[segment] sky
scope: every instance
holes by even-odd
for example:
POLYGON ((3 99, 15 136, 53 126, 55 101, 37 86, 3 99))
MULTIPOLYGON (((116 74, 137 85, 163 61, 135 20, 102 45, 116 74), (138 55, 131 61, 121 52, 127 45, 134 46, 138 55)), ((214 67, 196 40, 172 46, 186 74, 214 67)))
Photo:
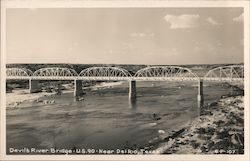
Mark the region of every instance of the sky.
POLYGON ((6 46, 7 51, 6 58, 6 63, 65 63, 96 64, 134 64, 163 65, 204 64, 239 63, 243 62, 243 8, 56 8, 45 9, 37 8, 27 8, 25 9, 7 9, 6 20, 7 35, 6 46))

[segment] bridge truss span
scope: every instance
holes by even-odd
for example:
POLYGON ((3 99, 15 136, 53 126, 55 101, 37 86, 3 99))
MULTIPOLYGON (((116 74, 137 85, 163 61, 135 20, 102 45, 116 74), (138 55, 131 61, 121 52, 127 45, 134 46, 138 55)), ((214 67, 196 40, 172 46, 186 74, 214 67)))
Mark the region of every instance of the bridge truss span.
POLYGON ((6 68, 6 78, 9 79, 29 79, 33 74, 34 73, 30 70, 25 68, 6 68))
POLYGON ((197 75, 190 70, 191 69, 175 66, 155 66, 151 67, 148 67, 141 69, 135 73, 134 79, 140 80, 157 81, 182 81, 193 80, 197 80, 199 79, 197 75))
POLYGON ((233 82, 231 81, 243 82, 244 80, 244 65, 232 65, 230 66, 225 66, 219 67, 212 69, 204 76, 204 80, 211 81, 222 81, 233 82))
POLYGON ((132 79, 132 77, 130 73, 126 70, 122 68, 116 67, 92 67, 85 69, 80 72, 78 79, 82 80, 86 79, 91 80, 127 80, 132 79))
POLYGON ((32 79, 41 80, 73 80, 77 78, 78 76, 77 72, 74 69, 66 68, 52 67, 54 68, 43 68, 39 69, 33 73, 32 78, 32 79))
POLYGON ((118 67, 92 67, 82 70, 79 75, 74 69, 68 68, 53 67, 51 68, 42 68, 37 70, 33 73, 31 70, 24 68, 6 68, 6 79, 23 80, 58 80, 97 80, 118 81, 123 80, 130 81, 128 80, 143 81, 196 81, 200 79, 207 81, 213 81, 230 82, 235 81, 244 82, 244 65, 232 65, 230 66, 225 66, 219 67, 212 69, 203 77, 199 77, 189 69, 187 68, 176 66, 154 66, 143 68, 136 72, 133 76, 125 69, 118 67))

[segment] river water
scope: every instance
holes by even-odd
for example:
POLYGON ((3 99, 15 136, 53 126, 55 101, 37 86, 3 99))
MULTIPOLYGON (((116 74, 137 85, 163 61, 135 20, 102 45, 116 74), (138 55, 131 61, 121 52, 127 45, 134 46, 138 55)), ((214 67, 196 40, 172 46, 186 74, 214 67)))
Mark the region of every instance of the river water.
MULTIPOLYGON (((140 148, 146 146, 150 140, 160 137, 159 130, 165 130, 160 133, 166 133, 181 128, 195 119, 199 114, 199 110, 197 106, 197 83, 171 82, 137 82, 137 99, 135 103, 128 100, 128 82, 108 88, 88 91, 83 100, 77 102, 71 93, 41 98, 48 101, 48 99, 55 100, 55 104, 46 104, 34 102, 32 103, 23 103, 24 108, 11 109, 7 107, 7 154, 9 148, 15 148, 19 149, 26 148, 56 148, 60 149, 64 148, 69 149, 79 148, 92 149, 127 149, 140 148)), ((211 102, 219 99, 221 95, 238 94, 242 92, 220 84, 211 83, 209 84, 204 84, 204 91, 205 103, 211 102)))

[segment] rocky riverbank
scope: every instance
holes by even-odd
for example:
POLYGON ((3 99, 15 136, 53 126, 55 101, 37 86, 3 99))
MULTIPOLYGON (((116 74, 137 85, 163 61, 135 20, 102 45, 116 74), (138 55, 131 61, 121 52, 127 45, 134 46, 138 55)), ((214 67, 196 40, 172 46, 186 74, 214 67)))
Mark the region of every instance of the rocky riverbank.
POLYGON ((20 105, 25 102, 32 102, 38 100, 42 97, 51 96, 56 94, 55 92, 51 92, 51 93, 46 92, 32 93, 32 94, 27 90, 13 90, 12 93, 6 93, 6 107, 9 108, 17 108, 21 107, 20 105))
POLYGON ((240 154, 244 153, 244 107, 243 96, 237 96, 235 97, 231 97, 220 99, 220 100, 202 108, 200 112, 200 116, 197 118, 187 127, 174 132, 170 135, 168 137, 162 138, 162 142, 155 150, 156 153, 169 154, 240 154))

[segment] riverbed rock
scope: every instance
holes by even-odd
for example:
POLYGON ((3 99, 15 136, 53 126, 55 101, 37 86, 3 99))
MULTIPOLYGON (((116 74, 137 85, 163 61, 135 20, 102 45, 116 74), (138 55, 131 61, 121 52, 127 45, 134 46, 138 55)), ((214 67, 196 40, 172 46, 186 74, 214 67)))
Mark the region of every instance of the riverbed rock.
POLYGON ((156 126, 158 124, 156 123, 149 123, 149 126, 156 126))
POLYGON ((43 100, 43 104, 54 104, 55 102, 55 100, 43 100))
POLYGON ((199 147, 200 145, 200 143, 194 142, 190 142, 189 145, 190 145, 195 149, 199 147))
POLYGON ((50 104, 54 104, 55 102, 55 100, 52 100, 51 99, 50 104))
MULTIPOLYGON (((244 153, 244 108, 243 97, 238 96, 236 97, 228 97, 219 101, 213 104, 212 108, 205 107, 201 110, 208 111, 193 121, 188 129, 180 134, 173 137, 168 137, 163 140, 170 142, 171 138, 175 140, 171 146, 166 148, 163 153, 190 154, 215 154, 219 149, 219 153, 225 153, 232 149, 236 149, 236 153, 240 154, 244 153), (210 115, 209 111, 214 114, 210 115)), ((171 144, 167 144, 168 146, 171 144)))
POLYGON ((209 108, 210 107, 217 106, 218 102, 210 102, 212 103, 208 103, 209 108))
POLYGON ((166 132, 163 130, 158 130, 159 135, 160 134, 164 134, 166 132))
POLYGON ((50 102, 47 100, 43 100, 43 104, 48 104, 50 102))
POLYGON ((19 106, 20 102, 16 102, 12 105, 15 107, 19 106))

